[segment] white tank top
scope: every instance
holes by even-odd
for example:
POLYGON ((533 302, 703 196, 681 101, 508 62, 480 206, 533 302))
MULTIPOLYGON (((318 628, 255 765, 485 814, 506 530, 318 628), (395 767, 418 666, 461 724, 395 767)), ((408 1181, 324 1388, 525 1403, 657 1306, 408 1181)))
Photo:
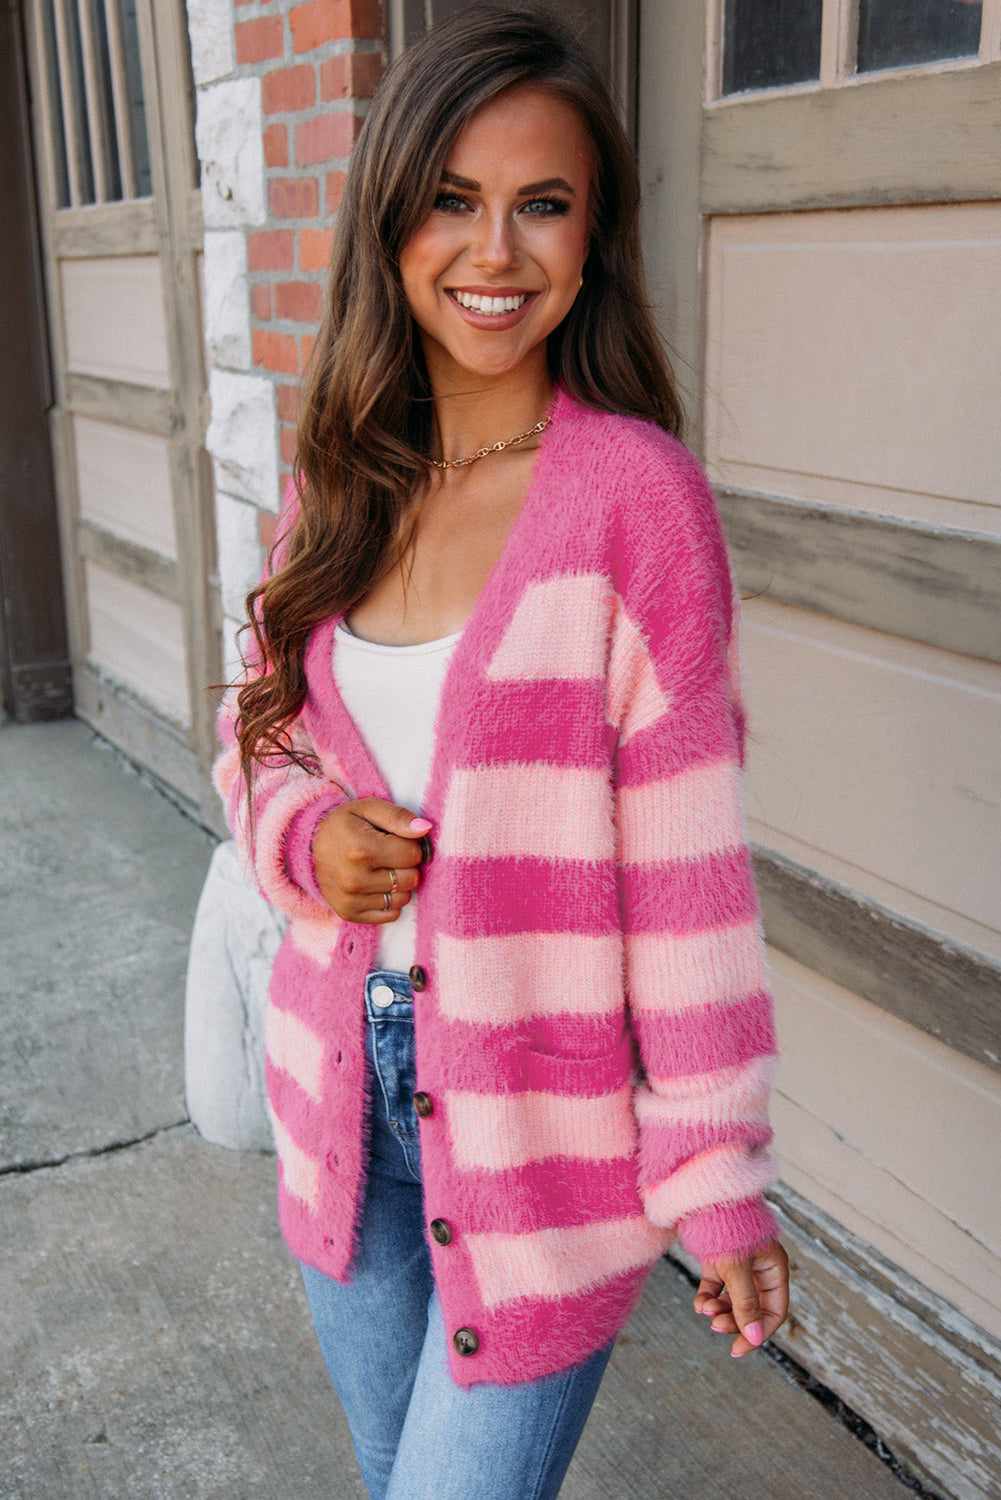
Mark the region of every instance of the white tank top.
MULTIPOLYGON (((372 643, 353 634, 342 621, 334 629, 332 671, 342 699, 395 802, 421 816, 434 747, 433 736, 438 703, 448 663, 462 632, 428 642, 401 646, 372 643)), ((406 972, 414 962, 415 920, 419 889, 401 910, 397 921, 381 925, 374 966, 406 972)))

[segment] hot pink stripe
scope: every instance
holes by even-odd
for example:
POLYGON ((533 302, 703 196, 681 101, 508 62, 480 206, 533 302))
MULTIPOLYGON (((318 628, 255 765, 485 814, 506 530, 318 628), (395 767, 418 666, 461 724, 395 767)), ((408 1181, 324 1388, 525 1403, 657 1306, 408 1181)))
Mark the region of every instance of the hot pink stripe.
POLYGON ((687 1252, 701 1262, 720 1257, 742 1258, 755 1249, 779 1238, 779 1228, 774 1215, 761 1197, 740 1202, 720 1205, 685 1217, 678 1224, 679 1237, 687 1252))
POLYGON ((581 933, 599 935, 617 930, 618 920, 615 865, 611 859, 599 862, 513 859, 446 860, 431 866, 421 897, 428 929, 472 936, 531 931, 581 933))
POLYGON ((712 1006, 670 1015, 659 1014, 653 1023, 641 1013, 634 1018, 634 1027, 641 1038, 647 1072, 653 1075, 702 1074, 714 1072, 759 1058, 776 1054, 776 1044, 768 994, 756 994, 724 1007, 712 1006))
POLYGON ((557 766, 575 766, 607 769, 613 733, 605 721, 603 682, 592 679, 565 681, 555 694, 551 683, 530 681, 493 684, 480 700, 485 706, 469 729, 469 760, 477 764, 538 761, 557 766))
POLYGON ((319 797, 298 811, 289 822, 284 839, 285 867, 287 879, 322 906, 328 906, 317 880, 312 848, 313 840, 320 825, 329 814, 348 800, 343 794, 331 792, 327 795, 319 797))
POLYGON ((620 877, 624 927, 634 933, 665 932, 682 933, 725 926, 756 917, 759 911, 749 849, 741 848, 728 853, 705 856, 697 860, 662 865, 630 866, 622 869, 620 877))
POLYGON ((493 1169, 463 1166, 441 1186, 426 1181, 426 1200, 434 1205, 433 1212, 462 1227, 463 1232, 491 1232, 501 1228, 510 1233, 558 1226, 562 1223, 631 1216, 641 1212, 634 1159, 619 1157, 589 1162, 585 1172, 576 1158, 552 1157, 508 1169, 503 1180, 504 1194, 499 1196, 499 1180, 493 1169))
POLYGON ((446 1088, 483 1094, 501 1095, 541 1089, 550 1093, 599 1095, 616 1092, 629 1077, 632 1064, 631 1038, 619 1017, 569 1015, 533 1021, 527 1035, 524 1023, 485 1029, 479 1025, 436 1018, 433 1027, 422 1030, 418 1020, 417 1037, 418 1087, 434 1094, 446 1088))

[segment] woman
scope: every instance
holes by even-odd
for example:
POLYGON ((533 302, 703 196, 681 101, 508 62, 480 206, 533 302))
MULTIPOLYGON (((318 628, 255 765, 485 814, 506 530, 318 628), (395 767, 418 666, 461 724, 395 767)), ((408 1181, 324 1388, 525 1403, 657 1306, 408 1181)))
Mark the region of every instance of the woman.
POLYGON ((269 1097, 279 1156, 282 1232, 300 1263, 322 1351, 345 1408, 371 1496, 515 1498, 556 1495, 615 1340, 652 1266, 676 1236, 704 1265, 696 1302, 742 1357, 774 1332, 786 1314, 786 1262, 762 1193, 772 1179, 765 1097, 775 1052, 760 925, 739 800, 742 741, 730 575, 711 491, 679 438, 680 404, 646 308, 638 243, 638 185, 632 157, 600 81, 577 44, 538 12, 476 9, 436 29, 387 74, 355 150, 333 252, 329 301, 300 421, 297 492, 289 498, 269 579, 250 598, 255 663, 224 710, 218 781, 260 889, 293 919, 274 970, 267 1036, 269 1097))

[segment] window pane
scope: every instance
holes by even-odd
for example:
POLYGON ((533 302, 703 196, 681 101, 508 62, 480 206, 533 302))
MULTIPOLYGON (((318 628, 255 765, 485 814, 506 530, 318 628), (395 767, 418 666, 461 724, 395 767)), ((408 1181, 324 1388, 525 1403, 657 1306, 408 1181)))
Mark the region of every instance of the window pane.
POLYGON ((822 0, 772 0, 765 5, 759 0, 727 0, 725 13, 723 72, 723 93, 728 94, 747 89, 780 86, 819 78, 821 38, 822 0))
POLYGON ((979 46, 982 5, 971 0, 860 0, 858 51, 858 72, 888 68, 976 54, 979 46))

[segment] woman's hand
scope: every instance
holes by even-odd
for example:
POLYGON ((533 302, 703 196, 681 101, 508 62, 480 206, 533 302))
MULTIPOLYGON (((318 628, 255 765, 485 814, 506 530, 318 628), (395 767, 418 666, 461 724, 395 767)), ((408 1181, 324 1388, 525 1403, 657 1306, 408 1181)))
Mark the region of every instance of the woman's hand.
POLYGON ((398 919, 400 909, 410 901, 412 891, 419 885, 422 857, 421 840, 433 825, 406 809, 376 797, 351 801, 334 810, 320 823, 313 840, 314 865, 320 890, 335 913, 344 920, 369 924, 384 924, 398 919), (383 898, 389 893, 389 905, 383 898))
POLYGON ((737 1335, 731 1348, 731 1355, 738 1358, 758 1347, 778 1329, 785 1320, 789 1305, 788 1258, 782 1245, 776 1240, 743 1260, 720 1258, 702 1263, 702 1276, 694 1302, 695 1311, 712 1317, 712 1330, 737 1335))

